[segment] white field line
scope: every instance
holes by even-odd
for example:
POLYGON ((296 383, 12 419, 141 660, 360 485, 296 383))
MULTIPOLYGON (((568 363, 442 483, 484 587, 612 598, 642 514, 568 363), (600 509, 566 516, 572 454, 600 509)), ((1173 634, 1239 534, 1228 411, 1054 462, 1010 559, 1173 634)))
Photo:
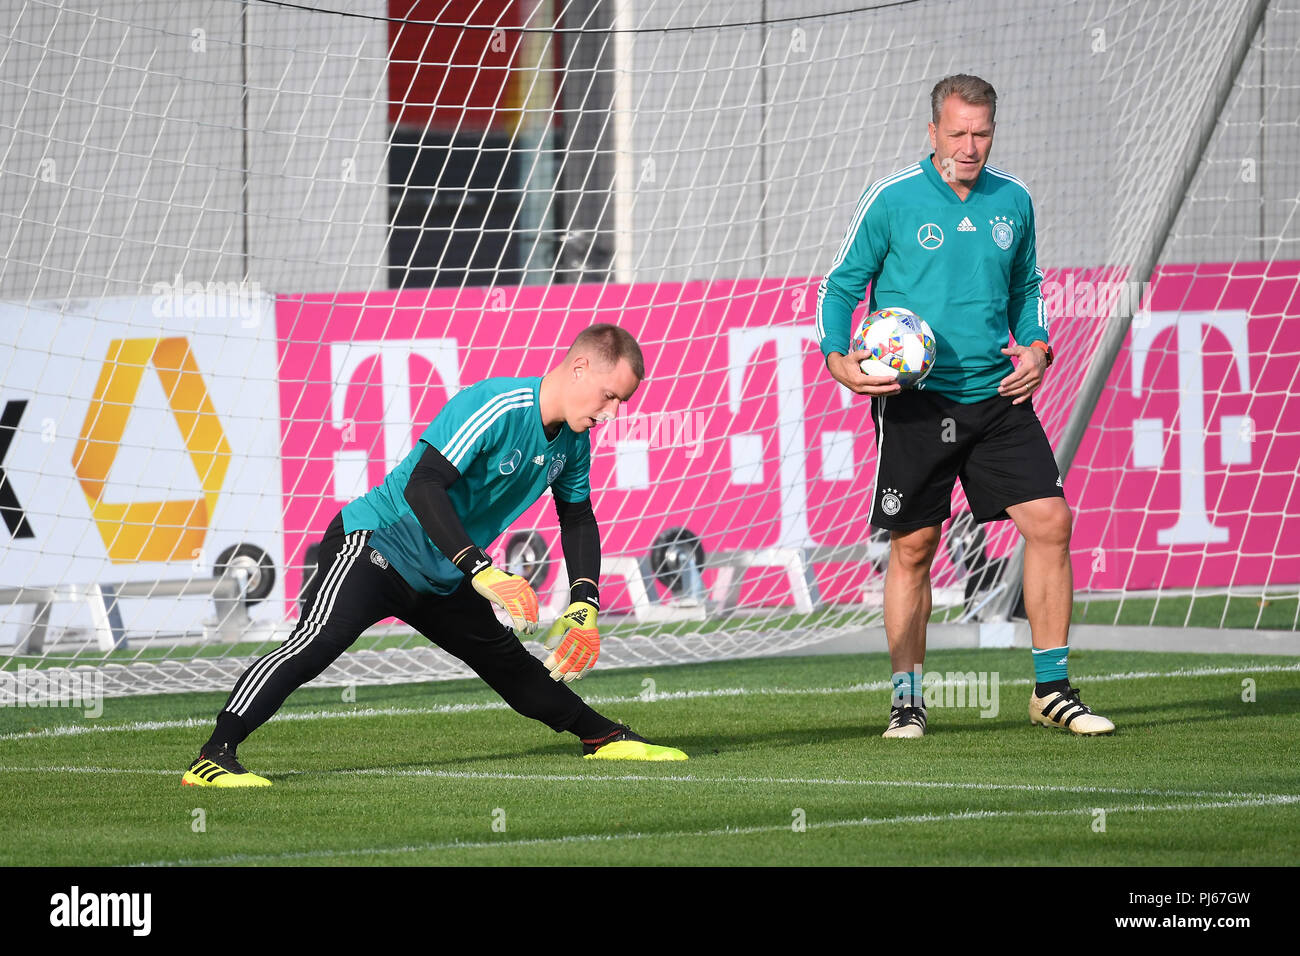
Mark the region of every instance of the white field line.
MULTIPOLYGON (((621 783, 659 782, 716 785, 869 787, 1058 794, 1162 796, 1169 797, 1241 799, 1300 798, 1300 794, 1239 791, 1190 790, 1063 785, 874 779, 728 776, 700 776, 689 774, 667 774, 661 775, 632 773, 611 775, 587 774, 535 774, 504 772, 439 770, 430 768, 417 769, 361 768, 312 771, 300 770, 267 771, 272 777, 293 776, 323 777, 336 776, 420 777, 445 780, 542 782, 621 783)), ((19 766, 0 766, 0 773, 136 774, 163 776, 181 776, 178 769, 121 769, 102 767, 61 765, 41 767, 19 766)))
MULTIPOLYGON (((454 841, 404 846, 305 851, 274 854, 236 854, 206 859, 187 858, 141 862, 136 866, 174 866, 223 865, 339 857, 384 856, 426 852, 609 843, 646 839, 712 838, 793 831, 790 823, 774 825, 714 829, 693 831, 639 832, 620 834, 579 834, 560 837, 493 842, 468 842, 454 841)), ((827 830, 840 828, 971 821, 981 820, 1074 816, 1091 816, 1094 808, 1054 810, 971 810, 940 814, 920 814, 806 823, 806 830, 827 830)), ((1277 795, 1272 797, 1184 804, 1136 804, 1103 808, 1107 814, 1193 811, 1288 805, 1300 802, 1300 795, 1277 795)))
MULTIPOLYGON (((732 687, 656 693, 652 695, 594 696, 584 698, 589 705, 600 706, 671 702, 697 699, 774 696, 779 697, 822 696, 891 690, 891 681, 881 680, 837 687, 788 688, 772 687, 732 687)), ((502 700, 476 703, 446 704, 412 707, 359 708, 345 710, 317 710, 276 714, 274 721, 295 721, 382 716, 429 715, 471 713, 510 709, 502 700)), ((214 718, 188 718, 175 720, 139 721, 120 724, 72 724, 0 735, 0 742, 99 733, 133 732, 210 727, 214 718)), ((1074 681, 1081 689, 1095 683, 1150 679, 1300 672, 1300 664, 1250 667, 1209 667, 1176 669, 1164 671, 1139 671, 1075 677, 1074 681)), ((999 686, 1030 686, 1035 682, 1027 677, 999 681, 999 686)), ((965 682, 945 681, 943 686, 961 686, 965 682)))

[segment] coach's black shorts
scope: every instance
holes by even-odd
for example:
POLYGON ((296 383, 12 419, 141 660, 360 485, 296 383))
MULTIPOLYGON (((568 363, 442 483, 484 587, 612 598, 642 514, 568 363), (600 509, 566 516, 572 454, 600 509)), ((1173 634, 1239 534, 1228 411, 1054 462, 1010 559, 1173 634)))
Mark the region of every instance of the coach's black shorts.
POLYGON ((1009 397, 997 396, 978 402, 964 404, 924 390, 905 390, 897 394, 872 398, 872 417, 876 432, 877 464, 870 519, 871 525, 901 532, 940 524, 950 516, 950 501, 955 479, 959 477, 974 518, 979 522, 1008 519, 1006 508, 1026 501, 1063 496, 1062 483, 1053 453, 1031 401, 1016 405, 1009 397))

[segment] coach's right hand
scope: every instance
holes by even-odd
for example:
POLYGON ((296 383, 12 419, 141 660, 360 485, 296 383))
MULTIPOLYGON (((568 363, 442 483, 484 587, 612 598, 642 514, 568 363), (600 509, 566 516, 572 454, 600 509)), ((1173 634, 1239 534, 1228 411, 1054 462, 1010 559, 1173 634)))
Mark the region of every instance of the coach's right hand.
POLYGON ((899 393, 901 389, 894 376, 868 375, 861 370, 860 362, 870 358, 870 353, 863 351, 856 351, 845 355, 834 351, 826 359, 828 369, 837 382, 857 394, 872 396, 881 396, 899 393))
POLYGON ((490 566, 472 576, 472 585, 478 593, 507 612, 511 617, 516 635, 520 637, 533 634, 538 630, 539 604, 536 594, 524 578, 490 566))

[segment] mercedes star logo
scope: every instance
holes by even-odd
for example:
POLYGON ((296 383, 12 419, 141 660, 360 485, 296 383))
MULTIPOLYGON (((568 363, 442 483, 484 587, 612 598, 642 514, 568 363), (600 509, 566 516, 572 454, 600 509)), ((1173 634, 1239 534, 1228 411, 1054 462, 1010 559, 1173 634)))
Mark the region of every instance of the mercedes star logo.
POLYGON ((924 249, 931 250, 939 248, 942 244, 944 239, 942 230, 935 223, 927 223, 918 228, 917 237, 918 242, 924 249))

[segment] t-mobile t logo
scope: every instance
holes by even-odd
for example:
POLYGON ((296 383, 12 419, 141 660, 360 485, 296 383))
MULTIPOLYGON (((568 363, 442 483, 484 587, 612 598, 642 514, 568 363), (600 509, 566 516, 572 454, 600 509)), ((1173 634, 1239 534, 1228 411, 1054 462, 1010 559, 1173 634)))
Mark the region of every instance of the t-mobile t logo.
MULTIPOLYGON (((382 409, 382 439, 385 470, 392 470, 413 448, 413 430, 418 423, 414 423, 410 363, 411 357, 419 357, 429 362, 441 379, 449 400, 459 389, 459 362, 458 341, 453 338, 404 340, 359 340, 336 342, 329 345, 332 383, 331 412, 334 426, 343 432, 346 444, 353 421, 346 406, 347 392, 362 365, 374 359, 378 360, 382 409)), ((344 449, 334 453, 334 495, 337 500, 349 500, 365 493, 371 486, 368 477, 369 454, 366 450, 344 449)))
MULTIPOLYGON (((1180 498, 1176 523, 1157 532, 1159 544, 1227 543, 1230 530, 1210 523, 1207 511, 1205 479, 1205 389, 1202 346, 1203 331, 1207 326, 1223 334, 1230 346, 1239 389, 1247 391, 1251 381, 1246 312, 1234 311, 1149 312, 1134 321, 1132 336, 1131 393, 1135 399, 1141 396, 1147 359, 1158 334, 1174 327, 1178 358, 1179 477, 1180 498)), ((1163 464, 1166 441, 1166 422, 1161 418, 1140 418, 1133 421, 1133 457, 1135 467, 1159 467, 1163 464)), ((1226 464, 1250 463, 1249 437, 1254 427, 1247 416, 1221 416, 1221 460, 1226 464)))
MULTIPOLYGON (((781 514, 776 545, 783 547, 807 547, 815 544, 808 525, 807 429, 806 424, 804 364, 808 345, 816 347, 818 340, 815 326, 799 327, 750 327, 728 330, 729 408, 733 416, 740 411, 746 374, 754 362, 756 353, 770 343, 775 345, 776 417, 781 514)), ((765 480, 766 457, 761 434, 736 433, 729 436, 732 481, 737 484, 759 484, 765 480)), ((827 431, 820 434, 823 479, 849 479, 856 473, 852 460, 853 436, 847 432, 827 431)), ((846 389, 836 388, 842 408, 848 408, 854 395, 846 389)))

